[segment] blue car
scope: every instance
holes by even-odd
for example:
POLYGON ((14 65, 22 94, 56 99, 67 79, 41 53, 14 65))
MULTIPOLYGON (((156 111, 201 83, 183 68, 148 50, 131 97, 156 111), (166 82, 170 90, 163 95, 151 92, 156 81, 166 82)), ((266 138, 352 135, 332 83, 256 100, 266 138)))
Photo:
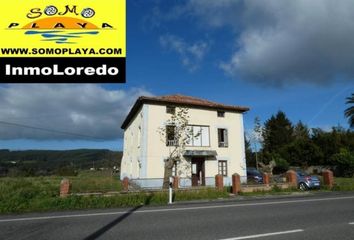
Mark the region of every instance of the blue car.
POLYGON ((318 177, 316 176, 312 176, 300 170, 298 170, 296 171, 297 177, 298 188, 303 191, 305 191, 311 189, 319 189, 320 187, 320 181, 318 177))
POLYGON ((247 168, 247 178, 248 182, 253 182, 262 184, 263 182, 263 177, 261 173, 255 168, 247 168))

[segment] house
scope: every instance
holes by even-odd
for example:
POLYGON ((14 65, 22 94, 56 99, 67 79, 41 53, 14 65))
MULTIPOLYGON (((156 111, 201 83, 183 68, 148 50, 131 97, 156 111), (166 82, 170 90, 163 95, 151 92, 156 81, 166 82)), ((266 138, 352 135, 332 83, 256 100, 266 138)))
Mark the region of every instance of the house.
POLYGON ((121 165, 121 180, 125 177, 132 179, 142 187, 162 187, 164 172, 164 163, 174 142, 173 137, 166 133, 166 139, 162 139, 158 129, 166 125, 172 114, 178 109, 183 108, 188 109, 188 124, 191 131, 200 133, 192 137, 185 148, 181 164, 177 163, 173 170, 173 175, 180 176, 180 186, 184 187, 215 184, 215 174, 222 174, 224 178, 224 185, 231 185, 231 175, 237 172, 243 181, 246 181, 246 167, 244 137, 243 114, 250 109, 245 107, 226 105, 188 96, 178 95, 170 95, 158 97, 151 97, 143 96, 138 98, 121 126, 124 131, 124 150, 121 165))

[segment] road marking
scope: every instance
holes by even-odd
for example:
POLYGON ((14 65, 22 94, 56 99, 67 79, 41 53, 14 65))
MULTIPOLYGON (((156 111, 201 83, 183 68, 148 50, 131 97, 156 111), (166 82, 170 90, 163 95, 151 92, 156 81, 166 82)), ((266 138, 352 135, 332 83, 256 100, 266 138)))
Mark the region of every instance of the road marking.
POLYGON ((350 222, 349 225, 354 225, 354 222, 350 222))
POLYGON ((219 240, 238 240, 247 239, 258 238, 272 236, 277 235, 281 235, 295 233, 302 232, 305 230, 301 229, 295 229, 297 230, 293 230, 277 232, 261 234, 253 235, 238 237, 233 238, 221 239, 219 240))
MULTIPOLYGON (((194 207, 169 208, 156 209, 144 210, 138 210, 130 213, 132 214, 143 213, 169 212, 172 211, 179 211, 200 210, 207 209, 226 208, 235 207, 258 206, 273 205, 282 204, 301 203, 308 202, 331 201, 339 200, 354 199, 354 196, 349 196, 345 197, 320 198, 311 199, 293 200, 282 201, 278 201, 255 203, 243 203, 220 205, 214 205, 194 207)), ((118 211, 116 212, 104 212, 98 213, 76 214, 64 215, 54 216, 32 217, 18 218, 0 219, 0 223, 6 222, 27 221, 42 220, 59 219, 68 218, 91 217, 99 216, 122 215, 130 212, 128 211, 118 211)))

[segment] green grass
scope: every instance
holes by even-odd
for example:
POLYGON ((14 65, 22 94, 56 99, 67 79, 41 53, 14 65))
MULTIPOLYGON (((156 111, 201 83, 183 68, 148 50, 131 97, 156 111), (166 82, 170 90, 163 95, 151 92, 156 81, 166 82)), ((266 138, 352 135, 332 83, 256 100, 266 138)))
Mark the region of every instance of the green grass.
POLYGON ((80 173, 75 177, 68 177, 72 184, 72 189, 71 189, 73 193, 101 192, 116 191, 121 191, 121 183, 117 176, 111 176, 111 171, 98 171, 100 172, 92 171, 85 171, 80 173))
POLYGON ((205 200, 209 200, 223 198, 227 198, 229 197, 229 193, 225 190, 223 191, 219 191, 214 188, 204 188, 206 189, 192 190, 178 191, 176 192, 174 200, 176 201, 180 201, 199 200, 203 199, 205 200))
MULTIPOLYGON (((86 198, 81 200, 80 197, 71 197, 67 199, 63 199, 59 198, 59 188, 62 177, 53 176, 51 177, 32 177, 10 178, 0 178, 0 213, 24 212, 33 211, 53 210, 62 209, 74 209, 85 208, 85 205, 93 205, 91 202, 97 201, 97 199, 86 198)), ((83 172, 75 177, 68 177, 72 184, 72 193, 98 192, 119 191, 121 190, 121 184, 117 177, 111 176, 109 172, 83 172)))
POLYGON ((299 190, 297 188, 293 187, 287 189, 283 189, 276 185, 274 185, 270 191, 258 190, 251 192, 241 192, 240 195, 243 196, 256 196, 273 195, 286 195, 290 194, 294 192, 299 192, 299 190))
POLYGON ((0 184, 0 213, 21 212, 27 211, 32 208, 31 206, 37 203, 43 199, 54 199, 58 197, 59 193, 59 184, 61 178, 57 177, 38 177, 34 178, 2 178, 0 184))
MULTIPOLYGON (((33 212, 47 211, 102 208, 129 207, 144 205, 158 205, 167 204, 168 200, 168 192, 154 192, 128 193, 110 196, 80 196, 74 195, 64 198, 59 198, 59 187, 62 177, 52 177, 0 178, 0 213, 10 213, 33 212)), ((72 193, 121 191, 121 184, 117 177, 112 177, 110 173, 100 172, 84 172, 75 177, 68 177, 72 183, 72 193)), ((200 199, 215 199, 228 197, 227 191, 218 191, 213 188, 206 188, 204 189, 185 191, 177 191, 174 196, 174 201, 184 201, 200 199)))
MULTIPOLYGON (((59 198, 59 187, 62 177, 54 176, 50 177, 7 178, 0 178, 0 213, 11 213, 32 212, 83 209, 91 209, 123 207, 132 207, 142 205, 163 205, 168 203, 168 192, 153 192, 127 193, 110 196, 79 196, 75 195, 64 198, 59 198)), ((121 191, 121 184, 117 177, 110 175, 110 172, 82 172, 77 177, 68 177, 72 183, 72 193, 121 191)), ((178 202, 204 199, 202 200, 225 198, 229 197, 229 190, 226 186, 223 191, 219 191, 213 188, 205 188, 190 190, 180 190, 175 192, 173 200, 178 202)), ((241 193, 242 196, 255 196, 270 195, 289 194, 300 190, 292 188, 290 189, 281 189, 275 186, 271 191, 257 191, 249 193, 241 193)), ((354 191, 354 178, 335 178, 335 182, 334 191, 354 191)), ((322 190, 327 190, 323 186, 322 190)))
MULTIPOLYGON (((26 202, 24 198, 14 198, 15 201, 6 201, 0 208, 1 213, 37 212, 41 211, 60 210, 89 209, 111 208, 122 207, 131 207, 143 205, 166 205, 168 201, 168 192, 150 192, 148 193, 133 193, 116 195, 108 197, 102 196, 70 196, 66 198, 53 197, 33 198, 27 198, 26 202)), ((227 197, 229 193, 218 191, 214 189, 206 189, 208 190, 190 191, 180 191, 175 194, 174 201, 183 201, 199 199, 213 199, 227 197)))
POLYGON ((335 178, 335 183, 333 189, 335 191, 354 191, 354 178, 335 178))

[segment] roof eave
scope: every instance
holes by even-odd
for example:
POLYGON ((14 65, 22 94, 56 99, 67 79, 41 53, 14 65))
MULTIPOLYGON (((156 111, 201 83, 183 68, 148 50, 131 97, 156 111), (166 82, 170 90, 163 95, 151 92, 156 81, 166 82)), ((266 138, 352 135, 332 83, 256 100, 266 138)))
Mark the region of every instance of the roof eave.
POLYGON ((144 98, 140 100, 143 100, 143 103, 151 103, 159 105, 173 105, 177 106, 194 107, 205 109, 225 110, 229 111, 238 112, 242 112, 240 113, 246 112, 250 110, 251 109, 247 107, 243 107, 239 106, 240 107, 232 106, 209 106, 191 103, 183 103, 166 100, 160 100, 152 99, 144 97, 144 98))
POLYGON ((197 104, 189 103, 182 103, 159 99, 160 100, 148 98, 150 97, 140 96, 137 100, 126 117, 121 126, 121 129, 125 130, 140 108, 143 104, 147 103, 159 105, 171 105, 189 107, 194 107, 204 109, 222 110, 241 113, 247 112, 251 109, 247 107, 223 106, 205 106, 197 104))
POLYGON ((125 130, 140 108, 143 104, 142 98, 144 97, 139 97, 131 109, 127 116, 123 122, 121 126, 121 129, 125 130))

